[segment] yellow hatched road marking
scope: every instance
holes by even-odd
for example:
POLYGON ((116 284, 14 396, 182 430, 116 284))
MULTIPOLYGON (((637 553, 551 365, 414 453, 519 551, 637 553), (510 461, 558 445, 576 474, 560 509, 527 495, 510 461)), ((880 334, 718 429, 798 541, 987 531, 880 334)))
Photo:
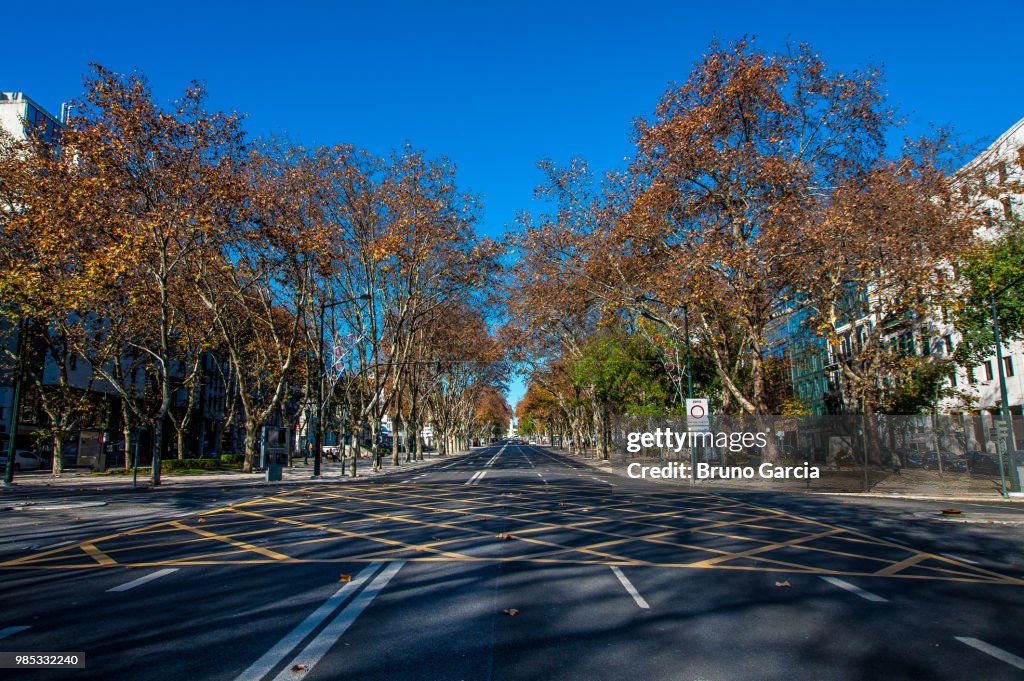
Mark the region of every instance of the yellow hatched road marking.
POLYGON ((91 543, 85 543, 81 545, 81 549, 97 562, 100 565, 108 566, 117 565, 117 563, 91 543))
POLYGON ((186 531, 192 532, 206 538, 226 543, 246 551, 251 551, 275 560, 290 560, 289 556, 267 549, 198 528, 188 526, 183 523, 175 521, 172 525, 186 531))

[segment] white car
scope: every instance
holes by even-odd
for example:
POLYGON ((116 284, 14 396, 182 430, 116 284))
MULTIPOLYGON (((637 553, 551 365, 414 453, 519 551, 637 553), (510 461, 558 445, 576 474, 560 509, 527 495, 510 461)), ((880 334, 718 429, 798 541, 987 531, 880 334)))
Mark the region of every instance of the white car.
MULTIPOLYGON (((19 472, 25 470, 37 470, 43 467, 43 462, 37 454, 24 450, 16 450, 14 465, 14 470, 19 472)), ((5 454, 0 456, 0 471, 6 468, 8 456, 5 454)))

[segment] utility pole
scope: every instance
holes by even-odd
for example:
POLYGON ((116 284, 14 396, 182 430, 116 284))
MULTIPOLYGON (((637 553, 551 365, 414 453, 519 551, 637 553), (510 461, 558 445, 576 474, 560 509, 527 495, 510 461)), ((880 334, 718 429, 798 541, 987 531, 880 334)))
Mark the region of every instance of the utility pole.
MULTIPOLYGON (((990 292, 990 301, 992 310, 994 343, 996 347, 996 358, 1000 388, 1000 414, 1005 424, 1007 431, 1005 448, 1009 462, 1011 486, 1012 491, 1021 491, 1021 484, 1016 466, 1011 451, 1015 450, 1015 440, 1012 422, 1008 404, 1008 397, 999 330, 998 315, 998 308, 996 302, 996 297, 1024 279, 1021 277, 997 291, 990 292)), ((996 442, 1001 478, 1001 492, 1004 497, 1008 496, 1004 479, 1002 450, 996 442)))
POLYGON ((359 300, 366 300, 370 298, 369 294, 363 294, 359 296, 338 300, 321 302, 319 306, 320 310, 317 363, 317 402, 314 406, 314 421, 312 430, 314 459, 314 465, 313 478, 319 478, 321 474, 323 429, 323 410, 324 402, 323 387, 324 379, 328 372, 326 359, 324 355, 324 325, 326 310, 342 304, 359 300))

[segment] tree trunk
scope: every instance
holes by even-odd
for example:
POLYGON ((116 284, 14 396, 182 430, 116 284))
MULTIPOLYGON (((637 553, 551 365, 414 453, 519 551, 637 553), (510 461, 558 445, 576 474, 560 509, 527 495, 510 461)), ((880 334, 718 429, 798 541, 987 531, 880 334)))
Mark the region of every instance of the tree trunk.
POLYGON ((258 427, 251 421, 247 421, 245 429, 245 456, 243 466, 243 473, 252 473, 257 454, 258 427))
POLYGON ((58 436, 55 432, 53 439, 52 462, 52 475, 57 476, 61 475, 63 471, 63 463, 65 442, 67 435, 58 436))

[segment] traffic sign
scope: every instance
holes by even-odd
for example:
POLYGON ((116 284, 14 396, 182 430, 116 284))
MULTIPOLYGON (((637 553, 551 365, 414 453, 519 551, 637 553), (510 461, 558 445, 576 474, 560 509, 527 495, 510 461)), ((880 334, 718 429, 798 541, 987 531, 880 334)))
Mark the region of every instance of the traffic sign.
POLYGON ((1008 433, 1007 426, 1005 421, 994 421, 994 427, 996 438, 1001 439, 1006 437, 1008 433))
POLYGON ((687 421, 688 429, 692 431, 705 431, 710 429, 710 412, 708 399, 701 398, 701 399, 686 399, 687 421))

